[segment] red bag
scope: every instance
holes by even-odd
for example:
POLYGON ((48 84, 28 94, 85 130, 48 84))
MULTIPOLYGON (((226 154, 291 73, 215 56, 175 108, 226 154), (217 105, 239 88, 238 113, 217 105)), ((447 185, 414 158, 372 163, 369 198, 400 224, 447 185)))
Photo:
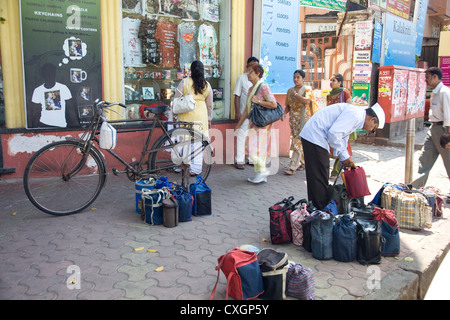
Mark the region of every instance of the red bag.
POLYGON ((375 220, 380 221, 380 225, 382 221, 383 221, 387 222, 391 227, 395 227, 398 226, 398 221, 394 211, 389 209, 383 209, 379 207, 374 207, 374 209, 372 213, 374 221, 375 220))
POLYGON ((362 167, 357 167, 355 168, 348 168, 344 169, 342 176, 349 198, 360 198, 366 196, 371 195, 368 186, 365 172, 362 167))
POLYGON ((233 250, 219 257, 216 269, 218 272, 217 280, 209 300, 213 299, 219 278, 221 269, 227 279, 226 294, 226 300, 230 296, 236 300, 248 300, 255 299, 264 292, 262 273, 259 265, 256 253, 240 249, 241 248, 234 248, 233 250))

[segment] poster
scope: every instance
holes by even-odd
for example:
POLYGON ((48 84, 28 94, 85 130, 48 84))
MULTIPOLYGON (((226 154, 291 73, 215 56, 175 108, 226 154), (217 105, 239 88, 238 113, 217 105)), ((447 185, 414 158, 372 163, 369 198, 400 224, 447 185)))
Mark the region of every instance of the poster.
POLYGON ((100 1, 72 0, 21 0, 21 12, 25 98, 27 128, 76 128, 89 123, 93 113, 92 107, 95 100, 102 97, 101 37, 100 1))
POLYGON ((383 26, 380 22, 376 21, 375 20, 374 33, 373 41, 372 56, 372 62, 375 63, 380 63, 381 61, 381 52, 382 44, 383 26))
POLYGON ((440 60, 440 69, 442 70, 443 74, 442 80, 443 84, 450 87, 450 57, 441 57, 440 60))
POLYGON ((270 86, 272 93, 285 94, 293 85, 293 75, 300 65, 299 56, 300 33, 299 30, 299 12, 300 10, 298 1, 285 1, 274 4, 274 2, 269 0, 263 0, 262 7, 260 64, 264 67, 265 73, 264 75, 266 83, 270 86))
POLYGON ((391 65, 395 65, 407 67, 415 67, 416 37, 416 27, 413 22, 400 18, 389 13, 386 13, 384 27, 385 27, 384 48, 383 61, 382 65, 386 66, 391 65))
POLYGON ((371 54, 372 46, 372 36, 373 26, 372 21, 364 21, 360 22, 357 22, 355 28, 355 44, 353 62, 353 75, 352 96, 353 104, 360 106, 368 106, 370 98, 370 84, 372 72, 371 54))
POLYGON ((386 3, 386 7, 387 11, 395 15, 404 19, 408 20, 409 18, 411 7, 411 0, 387 0, 386 3))
POLYGON ((423 38, 425 28, 425 24, 427 16, 427 12, 428 4, 429 0, 416 0, 416 4, 414 14, 414 21, 416 25, 416 31, 417 35, 416 44, 416 55, 420 56, 422 52, 423 38))

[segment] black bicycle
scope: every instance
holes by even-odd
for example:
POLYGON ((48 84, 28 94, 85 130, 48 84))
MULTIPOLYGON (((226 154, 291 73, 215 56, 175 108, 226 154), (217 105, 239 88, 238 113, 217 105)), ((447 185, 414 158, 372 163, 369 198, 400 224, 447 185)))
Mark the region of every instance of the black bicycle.
POLYGON ((24 173, 23 181, 26 194, 30 201, 39 209, 46 213, 53 215, 68 215, 78 213, 86 209, 96 200, 105 184, 108 173, 105 158, 100 150, 108 152, 125 166, 123 170, 112 169, 112 173, 116 175, 124 173, 132 181, 151 177, 155 178, 163 176, 167 176, 170 181, 180 181, 185 188, 189 183, 189 175, 202 175, 203 179, 207 179, 211 170, 213 153, 209 139, 200 132, 195 130, 193 122, 163 121, 159 118, 171 107, 164 105, 145 109, 155 116, 147 119, 107 121, 111 124, 120 124, 139 121, 144 124, 139 128, 133 129, 117 129, 118 134, 127 132, 148 131, 148 136, 141 152, 139 161, 127 162, 112 150, 99 149, 99 136, 102 123, 107 120, 104 112, 115 106, 127 107, 120 103, 110 103, 103 101, 96 101, 93 107, 94 115, 88 127, 79 139, 71 138, 46 145, 34 154, 28 163, 24 173), (157 128, 161 129, 162 133, 149 149, 151 138, 157 128), (195 168, 196 172, 189 172, 195 168))

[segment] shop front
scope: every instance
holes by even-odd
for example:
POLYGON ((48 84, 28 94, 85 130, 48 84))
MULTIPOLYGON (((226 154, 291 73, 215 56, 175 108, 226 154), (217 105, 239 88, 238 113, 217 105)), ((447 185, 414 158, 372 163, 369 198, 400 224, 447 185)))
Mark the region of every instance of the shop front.
MULTIPOLYGON (((0 6, 1 15, 6 21, 0 25, 5 118, 0 132, 3 167, 15 168, 14 173, 3 175, 3 179, 20 178, 30 157, 45 144, 71 137, 79 137, 89 121, 95 99, 126 103, 126 111, 118 108, 107 116, 112 120, 136 119, 148 116, 142 109, 162 104, 171 104, 178 82, 189 74, 190 64, 197 59, 204 63, 206 80, 210 83, 214 94, 213 118, 210 135, 219 158, 214 159, 219 164, 234 162, 235 140, 234 87, 238 76, 244 72, 247 57, 260 54, 252 46, 255 28, 259 30, 262 20, 254 21, 254 2, 233 0, 169 1, 141 0, 62 1, 4 0, 0 6)), ((134 159, 134 146, 142 146, 147 136, 141 132, 129 132, 119 136, 117 151, 134 159)), ((288 156, 290 137, 288 121, 276 123, 279 156, 288 156)), ((107 157, 108 169, 122 165, 107 157)), ((277 99, 284 106, 285 92, 276 92, 277 99)), ((129 129, 141 124, 123 123, 129 129)))

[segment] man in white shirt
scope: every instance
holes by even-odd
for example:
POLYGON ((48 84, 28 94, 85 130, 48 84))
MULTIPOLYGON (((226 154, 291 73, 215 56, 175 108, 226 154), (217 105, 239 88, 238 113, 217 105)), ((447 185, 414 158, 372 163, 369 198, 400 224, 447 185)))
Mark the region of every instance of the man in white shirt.
MULTIPOLYGON (((247 72, 238 77, 235 88, 234 93, 235 99, 234 99, 236 119, 239 120, 244 111, 246 107, 248 94, 250 87, 251 89, 252 83, 248 79, 247 72)), ((249 124, 249 120, 247 118, 240 128, 237 133, 237 142, 235 162, 235 167, 238 169, 244 169, 245 163, 245 147, 246 139, 248 135, 249 124)), ((258 59, 254 57, 250 57, 247 61, 247 65, 253 62, 259 63, 258 59)))
POLYGON ((385 126, 385 113, 379 104, 376 104, 371 108, 365 110, 353 105, 346 103, 338 103, 319 110, 316 114, 307 121, 300 135, 302 139, 303 149, 305 160, 305 167, 307 182, 308 199, 313 202, 313 205, 320 210, 327 206, 329 202, 328 192, 329 164, 329 158, 330 146, 333 150, 334 156, 339 158, 343 167, 350 167, 354 166, 347 149, 349 137, 356 129, 360 129, 370 132, 375 132, 376 128, 381 129, 385 126))
POLYGON ((450 88, 444 85, 441 80, 443 75, 442 71, 436 67, 432 67, 427 70, 426 75, 426 81, 428 86, 433 89, 431 97, 429 119, 432 125, 427 135, 419 161, 419 176, 416 180, 412 182, 412 186, 416 188, 424 187, 428 179, 429 174, 440 154, 441 156, 449 178, 450 176, 450 150, 442 147, 440 143, 441 136, 447 133, 450 133, 450 88))

